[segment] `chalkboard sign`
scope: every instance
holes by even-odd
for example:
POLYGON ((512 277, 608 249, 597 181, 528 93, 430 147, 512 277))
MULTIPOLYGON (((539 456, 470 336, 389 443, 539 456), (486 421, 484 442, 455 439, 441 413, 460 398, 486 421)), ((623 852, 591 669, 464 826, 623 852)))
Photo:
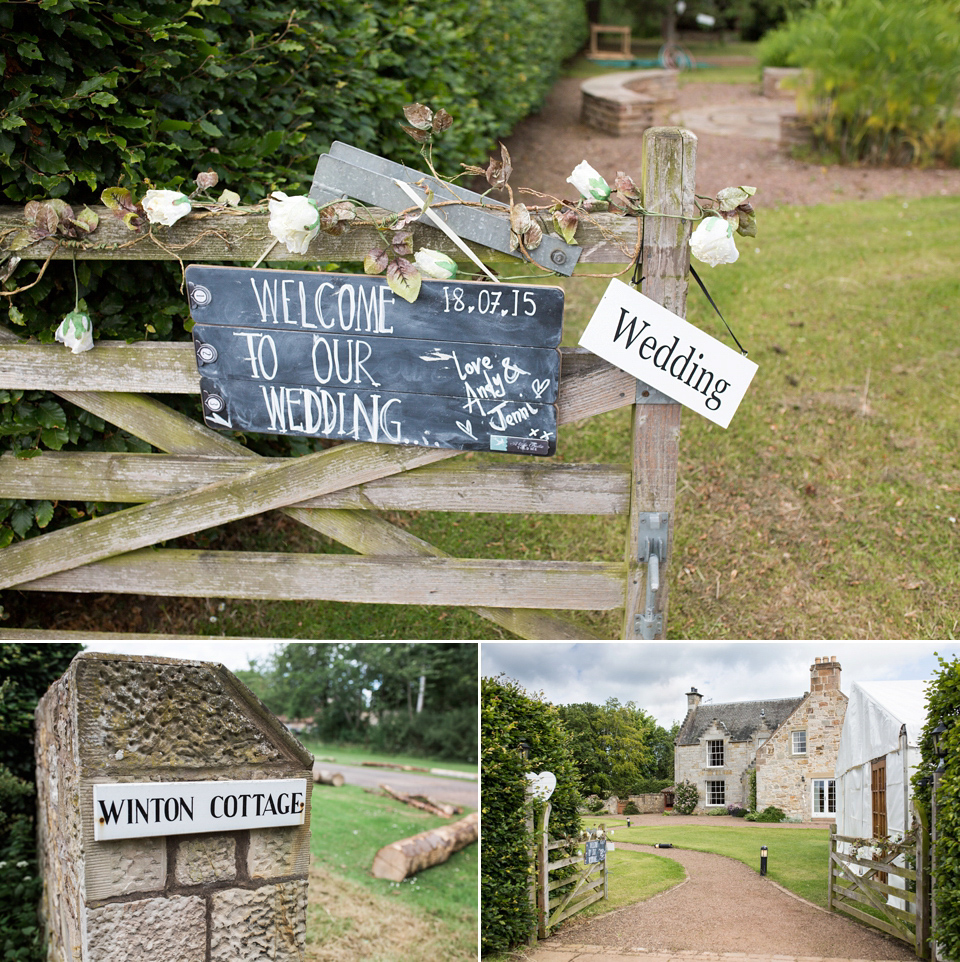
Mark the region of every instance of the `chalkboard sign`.
POLYGON ((545 456, 555 453, 563 303, 562 288, 460 281, 424 281, 418 299, 412 304, 394 295, 382 277, 190 265, 186 271, 205 422, 211 427, 260 433, 422 445, 469 450, 493 450, 545 456))
POLYGON ((606 849, 606 841, 601 838, 596 840, 589 840, 585 842, 584 864, 590 864, 605 861, 606 849))

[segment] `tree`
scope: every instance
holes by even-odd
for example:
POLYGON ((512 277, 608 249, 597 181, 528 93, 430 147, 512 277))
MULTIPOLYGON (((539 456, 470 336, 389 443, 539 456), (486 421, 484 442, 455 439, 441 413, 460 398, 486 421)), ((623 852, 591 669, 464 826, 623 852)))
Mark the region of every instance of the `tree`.
POLYGON ((558 711, 565 726, 572 736, 572 750, 586 792, 603 796, 614 794, 621 797, 642 792, 645 782, 673 780, 673 747, 677 726, 668 731, 657 724, 655 720, 632 702, 624 704, 611 697, 603 706, 583 703, 558 707, 558 711))
POLYGON ((315 734, 327 741, 364 743, 373 748, 394 752, 402 751, 476 762, 477 649, 474 644, 446 643, 322 643, 285 645, 267 665, 259 666, 258 677, 243 678, 273 711, 292 717, 313 717, 315 734))

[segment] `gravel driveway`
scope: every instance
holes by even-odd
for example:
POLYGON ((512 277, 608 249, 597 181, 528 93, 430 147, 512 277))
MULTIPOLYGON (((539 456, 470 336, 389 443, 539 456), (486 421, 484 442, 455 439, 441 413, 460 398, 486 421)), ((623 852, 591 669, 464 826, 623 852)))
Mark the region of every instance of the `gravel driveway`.
POLYGON ((567 943, 588 944, 638 952, 657 953, 687 951, 706 953, 737 953, 830 959, 887 960, 915 960, 915 955, 905 944, 817 907, 789 893, 741 862, 722 856, 678 849, 656 849, 652 846, 617 842, 618 850, 647 852, 679 862, 686 869, 687 881, 651 899, 581 923, 574 918, 551 937, 538 944, 544 948, 567 943))

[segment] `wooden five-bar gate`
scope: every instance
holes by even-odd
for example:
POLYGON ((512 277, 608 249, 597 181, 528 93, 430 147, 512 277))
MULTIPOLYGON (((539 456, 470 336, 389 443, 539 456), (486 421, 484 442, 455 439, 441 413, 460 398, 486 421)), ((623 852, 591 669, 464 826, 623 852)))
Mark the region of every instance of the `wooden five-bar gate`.
POLYGON ((919 958, 930 959, 931 945, 930 837, 922 827, 901 842, 867 840, 831 834, 828 891, 829 910, 844 913, 867 925, 909 944, 919 958))
MULTIPOLYGON (((477 457, 443 465, 461 451, 352 441, 304 457, 262 458, 227 436, 173 410, 154 395, 200 393, 194 344, 98 342, 92 351, 74 355, 60 346, 27 342, 0 328, 0 388, 46 390, 146 441, 155 453, 49 452, 28 459, 0 456, 0 498, 117 502, 131 507, 10 545, 0 552, 0 589, 275 600, 320 600, 465 606, 522 638, 591 638, 562 611, 624 609, 622 638, 664 636, 669 546, 673 530, 680 406, 587 351, 564 347, 558 404, 560 426, 632 404, 632 445, 625 464, 566 464, 539 458, 504 464, 477 457), (393 524, 376 512, 405 510, 630 515, 624 557, 594 562, 455 558, 393 524), (184 535, 276 509, 350 548, 356 555, 202 551, 155 547, 184 535), (659 569, 646 584, 651 542, 659 569)), ((690 222, 675 215, 694 216, 695 136, 678 128, 652 128, 643 137, 642 186, 645 209, 672 216, 637 219, 603 214, 582 222, 577 235, 584 264, 629 264, 642 237, 644 294, 684 316, 690 222)), ((94 248, 68 250, 47 239, 19 252, 22 258, 179 260, 183 263, 251 263, 259 258, 270 242, 266 215, 189 217, 135 245, 124 226, 104 209, 94 248)), ((335 238, 321 233, 304 256, 273 250, 270 264, 309 259, 320 263, 361 261, 378 240, 373 227, 356 227, 335 238)), ((416 226, 416 243, 461 256, 447 236, 426 224, 416 226)), ((0 232, 23 225, 21 208, 0 208, 0 232)), ((483 249, 480 255, 492 264, 509 256, 483 249)), ((23 636, 7 627, 2 637, 23 636)))

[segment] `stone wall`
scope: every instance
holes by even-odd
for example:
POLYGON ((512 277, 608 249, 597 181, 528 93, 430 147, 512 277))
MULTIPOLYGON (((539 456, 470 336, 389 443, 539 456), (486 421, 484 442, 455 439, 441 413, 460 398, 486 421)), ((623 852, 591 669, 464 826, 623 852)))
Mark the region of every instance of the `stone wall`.
POLYGON ((647 128, 664 122, 668 111, 677 96, 677 71, 658 69, 626 71, 590 78, 581 84, 581 123, 613 136, 640 135, 647 128))
MULTIPOLYGON (((790 817, 812 820, 812 779, 834 779, 841 731, 848 698, 835 688, 818 691, 814 690, 760 750, 757 755, 757 810, 776 805, 790 817), (806 753, 793 754, 793 731, 806 731, 806 753)), ((824 820, 833 821, 834 815, 824 820)))
POLYGON ((122 962, 151 959, 175 962, 293 962, 302 958, 305 941, 312 757, 232 674, 219 665, 170 659, 81 653, 37 707, 36 743, 40 857, 45 886, 41 912, 48 939, 50 962, 122 962), (95 841, 93 790, 95 784, 243 781, 306 778, 303 825, 95 841))

